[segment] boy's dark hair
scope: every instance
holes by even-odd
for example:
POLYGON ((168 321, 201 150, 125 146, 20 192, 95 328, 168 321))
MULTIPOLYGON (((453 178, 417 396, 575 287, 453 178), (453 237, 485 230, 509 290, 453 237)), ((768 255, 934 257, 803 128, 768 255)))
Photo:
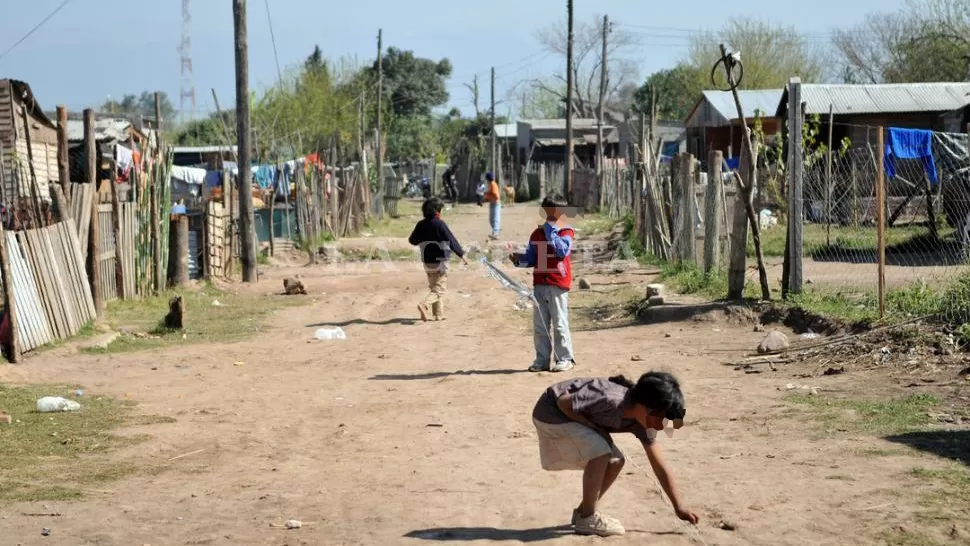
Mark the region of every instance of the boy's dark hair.
POLYGON ((422 212, 424 217, 428 219, 432 218, 443 209, 444 203, 439 197, 431 197, 424 201, 422 205, 422 212))
POLYGON ((564 208, 568 206, 568 202, 561 195, 557 194, 553 194, 544 198, 541 204, 541 208, 555 208, 560 209, 564 208))
POLYGON ((630 389, 627 395, 632 402, 643 405, 650 410, 663 413, 666 418, 672 420, 682 420, 686 412, 684 400, 679 383, 675 377, 668 373, 660 372, 649 372, 642 375, 635 384, 622 375, 610 377, 610 381, 630 389))

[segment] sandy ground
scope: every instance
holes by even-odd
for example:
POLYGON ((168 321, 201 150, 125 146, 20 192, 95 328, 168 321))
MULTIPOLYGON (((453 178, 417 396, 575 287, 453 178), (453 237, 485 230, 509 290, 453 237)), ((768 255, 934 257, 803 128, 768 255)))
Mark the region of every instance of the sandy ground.
MULTIPOLYGON (((780 388, 792 381, 790 373, 743 375, 723 361, 753 349, 763 336, 750 327, 699 321, 580 331, 573 333, 579 367, 564 375, 526 373, 532 358, 530 312, 514 310, 515 296, 484 275, 481 265, 454 269, 449 279, 448 322, 415 324, 415 305, 424 292, 424 276, 416 264, 385 264, 266 268, 261 284, 235 288, 262 295, 279 289, 281 277, 299 272, 310 291, 306 305, 277 312, 259 335, 243 343, 186 347, 165 351, 103 357, 56 350, 0 370, 1 380, 17 382, 77 382, 95 393, 132 397, 145 413, 175 417, 177 422, 130 430, 153 435, 151 440, 109 455, 155 469, 109 485, 76 503, 46 503, 64 516, 44 521, 19 514, 40 509, 41 505, 19 505, 0 512, 0 544, 99 545, 267 544, 278 545, 527 543, 600 544, 605 540, 573 536, 566 525, 580 494, 580 474, 542 472, 530 412, 546 385, 568 377, 666 369, 682 378, 688 403, 688 434, 661 439, 688 503, 703 519, 695 530, 678 521, 661 497, 635 440, 622 434, 617 440, 631 461, 601 508, 627 525, 628 535, 607 540, 609 544, 866 544, 914 511, 916 502, 898 496, 899 475, 928 458, 911 451, 872 459, 862 452, 891 445, 873 437, 813 440, 813 424, 792 414, 780 388), (348 333, 346 341, 311 341, 315 329, 338 324, 348 333), (289 532, 269 526, 291 518, 309 523, 289 532), (724 518, 738 525, 734 532, 717 528, 724 518), (206 451, 172 461, 167 459, 202 449, 206 451), (52 537, 40 537, 41 527, 51 527, 52 537)), ((468 206, 445 216, 463 243, 483 242, 488 232, 486 210, 468 206)), ((503 233, 521 244, 537 221, 534 208, 506 207, 503 233)), ((822 387, 861 380, 848 375, 809 380, 822 387)), ((629 277, 643 285, 649 276, 629 277)), ((592 277, 594 285, 611 279, 592 277)))

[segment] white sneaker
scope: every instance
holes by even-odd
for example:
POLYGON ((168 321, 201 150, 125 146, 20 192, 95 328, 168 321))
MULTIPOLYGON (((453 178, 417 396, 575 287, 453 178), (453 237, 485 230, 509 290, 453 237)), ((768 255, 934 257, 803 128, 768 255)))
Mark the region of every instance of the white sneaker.
POLYGON ((565 372, 571 370, 575 365, 573 361, 565 360, 557 362, 550 367, 550 371, 555 372, 565 372))
POLYGON ((575 527, 575 532, 580 535, 596 535, 601 537, 616 536, 625 534, 625 530, 618 520, 603 515, 597 512, 586 518, 579 517, 576 522, 575 527))

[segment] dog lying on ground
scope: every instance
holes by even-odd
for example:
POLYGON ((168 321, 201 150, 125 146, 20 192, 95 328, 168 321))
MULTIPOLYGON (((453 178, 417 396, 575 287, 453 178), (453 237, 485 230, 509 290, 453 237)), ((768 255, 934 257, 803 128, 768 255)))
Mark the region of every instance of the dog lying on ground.
POLYGON ((514 204, 515 200, 515 188, 511 186, 505 186, 504 191, 503 200, 503 204, 508 205, 514 204))

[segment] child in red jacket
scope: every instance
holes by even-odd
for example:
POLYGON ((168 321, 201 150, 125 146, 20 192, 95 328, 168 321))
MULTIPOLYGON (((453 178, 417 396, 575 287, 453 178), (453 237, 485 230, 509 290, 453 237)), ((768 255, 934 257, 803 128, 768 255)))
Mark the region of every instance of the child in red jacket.
POLYGON ((568 321, 568 296, 572 280, 570 256, 574 242, 575 231, 565 224, 565 211, 567 204, 564 199, 558 196, 544 198, 541 205, 546 221, 531 234, 526 253, 513 253, 508 257, 516 267, 533 267, 534 294, 537 304, 534 309, 534 342, 536 355, 535 360, 529 370, 535 372, 545 371, 562 372, 572 369, 575 364, 568 321), (555 348, 550 335, 550 326, 555 335, 555 348))

